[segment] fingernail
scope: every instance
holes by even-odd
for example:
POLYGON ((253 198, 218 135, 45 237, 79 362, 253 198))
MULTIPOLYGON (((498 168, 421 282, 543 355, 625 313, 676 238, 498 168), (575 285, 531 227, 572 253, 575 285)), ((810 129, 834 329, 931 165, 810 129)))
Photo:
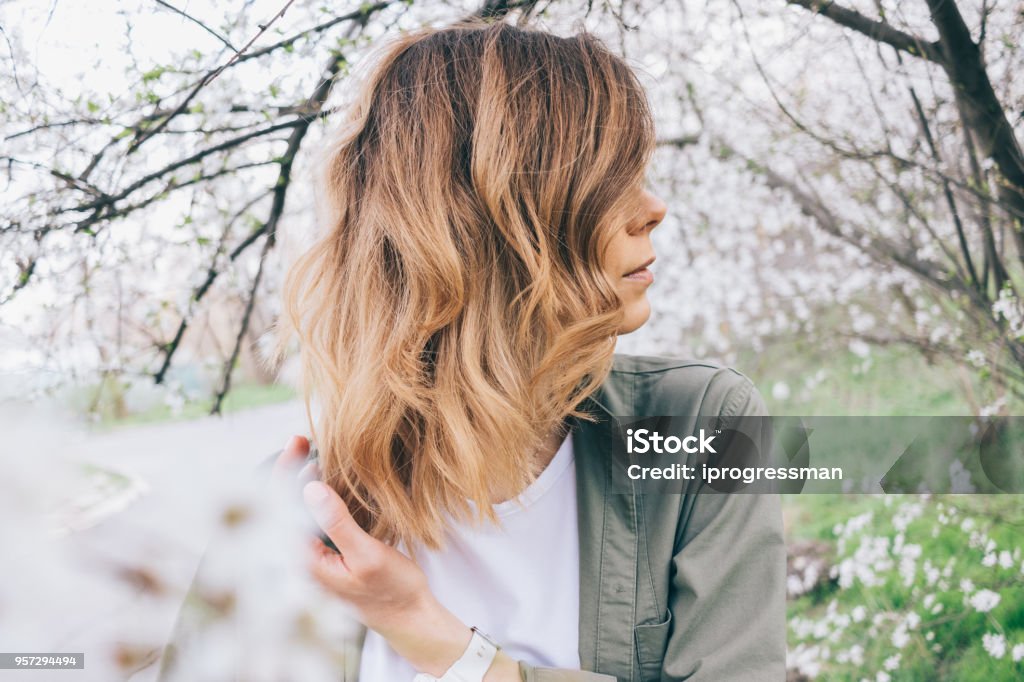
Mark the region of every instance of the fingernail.
POLYGON ((317 481, 311 481, 304 486, 303 491, 304 498, 309 505, 316 506, 320 506, 328 499, 328 492, 325 485, 317 481))
POLYGON ((294 449, 298 448, 299 444, 299 436, 293 435, 289 440, 286 445, 286 449, 294 449))

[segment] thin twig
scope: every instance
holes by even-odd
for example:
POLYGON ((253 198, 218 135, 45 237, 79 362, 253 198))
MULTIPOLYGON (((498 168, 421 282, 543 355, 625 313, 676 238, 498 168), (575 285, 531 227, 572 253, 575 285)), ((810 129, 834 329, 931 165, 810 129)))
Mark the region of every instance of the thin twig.
POLYGON ((155 0, 157 4, 165 7, 191 21, 196 24, 216 38, 231 50, 237 53, 238 51, 230 42, 228 39, 201 21, 190 15, 186 12, 172 5, 164 0, 155 0))
POLYGON ((296 0, 288 0, 284 6, 265 24, 259 24, 260 30, 239 50, 235 53, 227 63, 210 72, 194 87, 186 98, 168 115, 159 123, 134 141, 125 152, 125 156, 131 155, 146 141, 150 139, 164 128, 170 120, 186 109, 191 101, 198 93, 204 87, 214 80, 225 69, 233 63, 258 39, 263 35, 276 20, 280 18, 296 0))

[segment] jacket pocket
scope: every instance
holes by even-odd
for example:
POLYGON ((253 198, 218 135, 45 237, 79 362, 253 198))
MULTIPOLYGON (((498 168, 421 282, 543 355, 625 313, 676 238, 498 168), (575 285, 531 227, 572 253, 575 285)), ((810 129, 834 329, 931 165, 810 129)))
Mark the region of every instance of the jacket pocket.
POLYGON ((640 672, 642 682, 656 682, 660 679, 666 647, 672 624, 672 614, 670 610, 666 619, 659 623, 634 625, 634 631, 640 672))

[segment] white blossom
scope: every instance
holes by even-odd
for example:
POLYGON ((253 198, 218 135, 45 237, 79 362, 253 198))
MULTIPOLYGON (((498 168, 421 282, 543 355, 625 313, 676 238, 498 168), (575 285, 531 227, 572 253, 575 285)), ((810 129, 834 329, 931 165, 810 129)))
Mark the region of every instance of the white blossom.
POLYGON ((1006 643, 1004 634, 988 633, 983 634, 983 648, 994 658, 999 659, 1003 657, 1006 652, 1006 643))
POLYGON ((902 624, 893 631, 891 638, 891 642, 896 648, 901 649, 909 643, 910 637, 905 627, 902 624))
POLYGON ((990 611, 997 606, 1001 598, 999 594, 988 589, 982 589, 974 593, 970 598, 970 603, 978 612, 983 613, 990 611))
POLYGON ((987 362, 985 354, 981 351, 976 349, 972 349, 967 354, 967 360, 973 365, 978 368, 982 368, 986 366, 987 362))

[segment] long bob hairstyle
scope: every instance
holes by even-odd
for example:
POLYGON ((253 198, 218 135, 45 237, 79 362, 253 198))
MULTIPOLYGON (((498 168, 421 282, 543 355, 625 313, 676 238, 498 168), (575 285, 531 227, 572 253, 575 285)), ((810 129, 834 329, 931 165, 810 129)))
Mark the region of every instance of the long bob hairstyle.
POLYGON ((628 65, 589 33, 562 38, 540 30, 478 20, 404 33, 376 55, 344 122, 330 138, 317 179, 330 213, 325 235, 293 264, 285 279, 283 327, 287 338, 299 337, 302 383, 323 479, 337 490, 360 525, 377 539, 441 548, 447 519, 499 521, 491 506, 495 490, 522 490, 539 474, 535 454, 544 437, 568 417, 592 419, 580 405, 608 376, 623 305, 602 266, 611 234, 631 218, 654 146, 654 124, 643 87, 628 65), (308 408, 313 397, 320 402, 316 421, 308 408))

